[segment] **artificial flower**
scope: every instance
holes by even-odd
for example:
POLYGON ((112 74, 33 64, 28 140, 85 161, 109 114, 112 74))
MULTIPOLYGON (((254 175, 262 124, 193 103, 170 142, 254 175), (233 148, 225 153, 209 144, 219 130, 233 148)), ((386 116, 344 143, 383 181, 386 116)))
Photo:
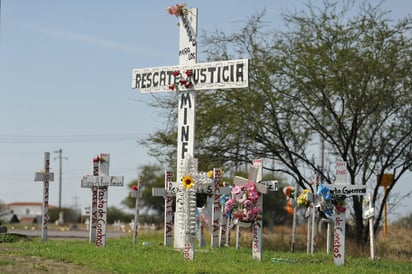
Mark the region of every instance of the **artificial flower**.
POLYGON ((308 194, 311 193, 310 190, 306 189, 304 189, 303 193, 300 194, 297 198, 297 202, 298 206, 308 206, 309 204, 309 199, 308 194))
POLYGON ((293 197, 295 189, 294 191, 294 187, 290 186, 286 186, 288 187, 283 188, 283 191, 287 199, 293 197))
POLYGON ((249 191, 248 194, 248 199, 250 199, 250 200, 255 202, 257 201, 259 197, 259 193, 256 191, 249 191))
POLYGON ((332 198, 332 194, 329 188, 327 187, 323 184, 319 184, 318 187, 317 193, 318 195, 322 195, 323 197, 326 201, 330 201, 332 198))
POLYGON ((340 213, 344 213, 346 210, 346 208, 342 206, 338 205, 336 207, 336 211, 340 213))
POLYGON ((186 70, 185 73, 187 77, 191 77, 193 73, 192 70, 186 70))
POLYGON ((187 12, 186 3, 182 3, 184 4, 176 4, 175 6, 171 6, 167 8, 166 7, 167 12, 171 15, 175 15, 177 17, 184 15, 187 12))
POLYGON ((256 190, 256 186, 254 182, 247 182, 243 187, 237 185, 233 187, 231 191, 232 197, 228 199, 225 203, 224 210, 228 217, 238 221, 247 222, 258 222, 261 218, 261 210, 259 207, 257 202, 260 195, 256 190))
POLYGON ((246 183, 244 187, 247 192, 255 192, 256 190, 256 184, 253 182, 250 182, 246 183))
POLYGON ((241 186, 237 186, 237 185, 233 187, 231 191, 231 193, 237 195, 241 193, 242 192, 242 188, 241 186))
POLYGON ((192 177, 188 175, 184 175, 186 176, 183 176, 182 181, 182 185, 187 189, 189 189, 193 187, 194 183, 194 181, 192 177))

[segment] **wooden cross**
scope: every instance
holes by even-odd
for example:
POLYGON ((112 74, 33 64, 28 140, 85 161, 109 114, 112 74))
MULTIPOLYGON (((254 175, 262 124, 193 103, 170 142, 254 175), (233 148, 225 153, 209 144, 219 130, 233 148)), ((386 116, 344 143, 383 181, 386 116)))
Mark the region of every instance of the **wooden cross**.
POLYGON ((211 220, 212 224, 211 225, 212 229, 211 238, 211 247, 218 247, 225 244, 224 238, 222 236, 226 233, 225 227, 226 223, 225 223, 223 218, 222 209, 220 205, 220 201, 221 195, 230 193, 230 189, 227 187, 222 187, 221 185, 222 177, 222 173, 221 169, 215 168, 213 170, 213 205, 211 213, 211 220))
POLYGON ((173 171, 165 171, 165 188, 152 188, 152 196, 159 197, 163 197, 165 201, 164 222, 164 246, 171 246, 173 233, 173 228, 174 224, 173 219, 174 215, 173 208, 173 197, 177 191, 177 188, 173 184, 173 171))
MULTIPOLYGON (((264 184, 259 183, 262 179, 262 159, 258 159, 253 161, 253 165, 250 169, 248 179, 242 177, 236 176, 234 179, 234 183, 237 185, 244 186, 248 182, 255 182, 257 190, 260 194, 267 194, 268 192, 268 187, 264 184)), ((261 261, 262 257, 261 251, 262 249, 262 224, 260 220, 259 223, 254 223, 252 226, 252 255, 254 259, 261 261)), ((238 224, 237 227, 236 248, 239 248, 239 233, 240 233, 239 229, 242 224, 238 224)), ((260 195, 259 199, 257 204, 263 212, 263 199, 262 195, 260 195)))
POLYGON ((139 220, 138 220, 140 208, 140 201, 142 197, 141 187, 142 181, 142 177, 141 175, 137 183, 137 188, 136 190, 132 190, 131 194, 132 198, 135 198, 135 210, 134 219, 133 232, 132 243, 135 244, 136 244, 138 232, 138 228, 139 220))
MULTIPOLYGON (((81 187, 86 188, 98 187, 97 193, 96 197, 93 194, 92 201, 97 198, 97 212, 96 217, 93 213, 93 209, 91 212, 91 216, 92 222, 95 221, 96 225, 96 237, 95 242, 97 247, 105 246, 106 242, 106 233, 107 213, 108 191, 109 186, 124 186, 124 176, 109 176, 110 158, 110 154, 105 153, 101 153, 99 157, 99 161, 100 167, 99 171, 100 175, 87 175, 82 178, 81 183, 81 187), (97 218, 94 221, 93 218, 97 218)), ((92 204, 93 207, 93 201, 92 204)))
POLYGON ((47 241, 48 221, 49 217, 48 213, 49 191, 49 183, 50 181, 54 181, 54 173, 50 173, 50 152, 45 152, 44 157, 44 171, 42 172, 36 172, 34 181, 43 181, 44 183, 43 192, 42 215, 42 241, 47 241))
MULTIPOLYGON (((98 191, 98 185, 88 186, 82 179, 82 183, 81 187, 84 188, 90 188, 91 190, 91 197, 92 197, 91 201, 91 205, 89 215, 89 242, 91 243, 95 243, 96 241, 96 231, 97 217, 97 213, 98 207, 97 209, 98 191), (82 186, 84 182, 85 186, 82 186)), ((93 158, 93 171, 92 169, 93 176, 98 176, 99 174, 99 156, 97 156, 93 158)))
POLYGON ((368 220, 369 226, 370 246, 370 255, 372 260, 376 259, 375 258, 375 244, 374 229, 373 225, 374 213, 374 208, 372 200, 371 195, 372 194, 368 193, 369 206, 367 210, 364 212, 363 217, 364 219, 368 220))
MULTIPOLYGON (((132 88, 136 89, 140 89, 141 93, 149 93, 170 91, 174 91, 178 93, 178 128, 177 151, 177 166, 181 166, 188 154, 194 156, 195 108, 195 91, 210 89, 217 89, 240 88, 248 87, 248 59, 242 59, 201 63, 196 63, 197 57, 197 8, 192 8, 188 9, 184 8, 179 16, 179 65, 175 66, 159 67, 152 68, 134 69, 132 73, 132 88)), ((181 222, 182 213, 183 208, 176 206, 176 214, 175 219, 176 223, 181 222)), ((182 248, 183 243, 179 241, 179 237, 175 237, 174 248, 182 248)), ((179 182, 182 177, 182 173, 178 169, 176 178, 179 182)), ((182 235, 182 232, 177 228, 175 235, 182 235)), ((177 192, 177 200, 181 199, 180 194, 177 192)))
MULTIPOLYGON (((355 196, 360 196, 366 194, 366 185, 348 185, 346 180, 347 174, 346 162, 342 161, 336 161, 336 180, 334 185, 323 184, 326 186, 336 195, 355 196)), ((334 240, 333 249, 334 261, 335 265, 344 265, 345 257, 345 231, 346 215, 346 211, 342 212, 336 210, 335 214, 333 215, 333 219, 335 224, 334 231, 334 240)))

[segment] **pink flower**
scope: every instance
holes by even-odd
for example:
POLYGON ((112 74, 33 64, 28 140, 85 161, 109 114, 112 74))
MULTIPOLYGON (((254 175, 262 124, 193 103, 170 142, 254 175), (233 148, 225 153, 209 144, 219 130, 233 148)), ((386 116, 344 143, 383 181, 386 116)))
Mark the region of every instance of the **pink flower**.
POLYGON ((249 191, 251 192, 256 191, 256 186, 254 182, 247 182, 245 185, 245 190, 249 192, 249 191))
POLYGON ((248 193, 248 198, 253 201, 254 201, 254 202, 258 200, 259 196, 259 193, 257 191, 253 191, 248 193))
POLYGON ((243 209, 238 209, 234 210, 232 214, 235 219, 237 219, 242 220, 246 215, 243 209))
POLYGON ((261 210, 259 207, 255 207, 251 209, 251 211, 252 213, 257 215, 258 214, 262 211, 261 210))
POLYGON ((244 200, 242 204, 244 208, 250 208, 252 205, 252 201, 250 200, 244 200))
POLYGON ((237 186, 237 185, 233 187, 231 193, 237 195, 241 193, 242 192, 242 188, 241 186, 237 186))
POLYGON ((177 4, 174 6, 173 6, 166 8, 167 12, 171 15, 176 15, 174 16, 178 17, 184 14, 186 10, 186 3, 182 3, 184 4, 177 4))
POLYGON ((226 201, 225 206, 224 210, 226 214, 227 213, 228 213, 232 211, 235 204, 236 204, 236 200, 232 198, 230 198, 226 201))

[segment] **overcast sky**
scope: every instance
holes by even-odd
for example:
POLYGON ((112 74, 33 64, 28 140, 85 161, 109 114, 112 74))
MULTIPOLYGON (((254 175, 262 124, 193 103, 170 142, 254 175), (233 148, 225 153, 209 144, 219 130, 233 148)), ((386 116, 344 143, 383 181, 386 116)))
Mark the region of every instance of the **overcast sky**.
MULTIPOLYGON (((139 68, 174 65, 178 63, 178 34, 177 19, 167 14, 165 8, 176 3, 175 1, 98 0, 0 0, 0 96, 0 201, 7 203, 25 201, 42 202, 42 183, 33 181, 34 173, 43 167, 45 151, 51 152, 51 169, 55 174, 55 182, 51 183, 49 204, 58 205, 59 154, 53 151, 63 150, 62 205, 83 207, 90 204, 90 190, 80 188, 81 177, 92 172, 92 158, 102 152, 111 154, 111 175, 125 176, 125 184, 137 178, 138 167, 149 163, 156 164, 155 160, 147 156, 145 149, 135 142, 162 127, 163 121, 156 110, 147 105, 150 96, 131 89, 131 73, 133 68, 139 68)), ((305 0, 257 0, 253 1, 237 0, 219 1, 209 0, 205 1, 188 1, 188 6, 198 8, 198 32, 221 30, 227 33, 237 31, 248 17, 266 9, 266 21, 279 28, 283 26, 280 14, 287 9, 305 9, 305 0)), ((412 1, 398 0, 388 0, 383 6, 395 20, 406 16, 412 12, 412 1)), ((120 207, 120 203, 128 194, 127 186, 109 189, 109 206, 120 207)), ((395 192, 412 191, 411 176, 397 186, 395 192)), ((412 212, 407 208, 403 208, 401 213, 412 212)), ((316 6, 322 1, 312 1, 316 6)), ((197 61, 204 61, 201 55, 197 61)), ((369 1, 375 4, 380 1, 369 1)))

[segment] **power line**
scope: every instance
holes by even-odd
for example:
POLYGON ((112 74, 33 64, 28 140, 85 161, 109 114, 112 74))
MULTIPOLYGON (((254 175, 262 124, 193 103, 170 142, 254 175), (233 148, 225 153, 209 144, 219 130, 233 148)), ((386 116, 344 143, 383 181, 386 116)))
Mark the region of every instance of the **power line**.
POLYGON ((71 135, 22 135, 4 134, 0 134, 0 143, 87 143, 106 142, 131 141, 135 142, 137 138, 138 139, 144 138, 146 134, 140 133, 121 133, 117 134, 93 134, 71 135))

